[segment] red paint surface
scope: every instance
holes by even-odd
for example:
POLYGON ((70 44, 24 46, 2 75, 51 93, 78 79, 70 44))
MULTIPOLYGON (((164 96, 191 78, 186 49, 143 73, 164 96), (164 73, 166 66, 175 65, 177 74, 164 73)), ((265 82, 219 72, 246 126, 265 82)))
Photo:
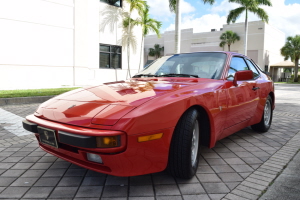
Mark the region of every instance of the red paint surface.
POLYGON ((222 76, 220 80, 197 78, 160 77, 156 78, 136 78, 124 82, 108 83, 103 85, 75 90, 58 96, 42 104, 34 114, 27 117, 27 120, 48 128, 67 132, 80 135, 98 136, 113 135, 121 135, 122 147, 107 149, 88 149, 72 147, 59 148, 57 149, 41 144, 41 148, 48 152, 80 166, 100 172, 120 176, 132 176, 162 171, 167 167, 169 148, 174 128, 182 115, 187 109, 193 106, 200 106, 208 113, 210 124, 210 142, 209 147, 213 147, 217 141, 245 127, 260 122, 265 102, 268 95, 274 96, 274 87, 272 82, 263 72, 258 79, 254 80, 243 81, 243 78, 249 79, 249 73, 242 73, 236 80, 236 86, 233 81, 226 80, 227 73, 232 53, 228 53, 228 58, 222 76), (157 133, 163 133, 163 138, 151 141, 138 143, 138 137, 157 133), (86 160, 86 152, 97 153, 102 157, 104 164, 97 164, 86 160), (260 89, 254 91, 252 87, 259 87, 260 89))

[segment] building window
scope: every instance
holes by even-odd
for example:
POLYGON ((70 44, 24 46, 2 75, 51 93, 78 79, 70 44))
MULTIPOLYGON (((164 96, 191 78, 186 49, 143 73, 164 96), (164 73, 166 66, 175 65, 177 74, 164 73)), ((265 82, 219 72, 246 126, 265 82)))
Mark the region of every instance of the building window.
POLYGON ((118 7, 122 7, 122 0, 100 0, 100 1, 108 4, 114 6, 118 7))
POLYGON ((121 46, 110 45, 100 44, 100 68, 113 69, 121 69, 121 61, 122 57, 121 50, 121 46))

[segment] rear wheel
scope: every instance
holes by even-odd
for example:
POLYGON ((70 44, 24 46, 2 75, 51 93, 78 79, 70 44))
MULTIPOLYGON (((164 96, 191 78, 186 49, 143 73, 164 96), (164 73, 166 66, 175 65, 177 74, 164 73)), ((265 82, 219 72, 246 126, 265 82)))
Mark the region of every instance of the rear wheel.
POLYGON ((266 101, 263 114, 260 122, 251 126, 252 129, 259 132, 264 132, 268 131, 271 125, 272 121, 273 110, 272 109, 272 98, 269 96, 268 96, 266 101))
POLYGON ((200 143, 199 141, 200 137, 198 117, 199 115, 196 109, 190 109, 185 112, 179 121, 174 131, 170 148, 169 159, 168 163, 167 170, 170 174, 176 177, 183 178, 187 179, 193 177, 197 170, 199 159, 199 155, 200 155, 199 151, 200 143))

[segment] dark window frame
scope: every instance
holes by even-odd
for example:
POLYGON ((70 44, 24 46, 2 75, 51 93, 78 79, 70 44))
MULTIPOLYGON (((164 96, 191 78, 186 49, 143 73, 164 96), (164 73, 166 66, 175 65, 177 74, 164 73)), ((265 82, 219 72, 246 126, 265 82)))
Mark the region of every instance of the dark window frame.
POLYGON ((246 58, 246 63, 251 71, 253 72, 254 80, 260 77, 261 76, 260 71, 261 70, 258 70, 256 66, 252 61, 253 60, 247 59, 246 58), (249 65, 247 61, 249 61, 252 65, 255 70, 256 70, 257 74, 257 76, 254 76, 255 71, 254 73, 253 71, 249 65))
POLYGON ((99 43, 99 69, 119 69, 122 70, 122 46, 114 45, 105 44, 99 43), (109 66, 108 68, 106 67, 101 67, 101 53, 105 54, 109 54, 109 66), (112 55, 115 54, 120 55, 119 65, 120 66, 115 68, 113 67, 112 66, 112 55), (101 51, 101 46, 109 47, 109 51, 101 51), (120 51, 121 52, 114 52, 112 51, 112 47, 118 47, 120 51))
MULTIPOLYGON (((240 58, 244 61, 246 68, 247 66, 249 71, 250 69, 245 59, 243 58, 245 57, 238 56, 235 56, 231 57, 231 58, 228 71, 227 70, 227 75, 226 79, 230 81, 233 81, 234 77, 235 76, 231 74, 230 71, 231 69, 232 71, 231 67, 231 63, 234 57, 235 58, 240 58)), ((238 70, 241 71, 243 70, 238 70)))
POLYGON ((123 4, 123 0, 119 0, 120 2, 120 6, 114 5, 113 5, 109 3, 105 0, 100 0, 100 2, 113 6, 117 7, 122 8, 123 4))
MULTIPOLYGON (((259 78, 261 76, 260 71, 255 63, 256 62, 254 62, 250 59, 243 57, 237 56, 233 56, 231 59, 232 62, 232 59, 238 57, 236 58, 240 58, 243 59, 245 63, 248 68, 249 71, 250 69, 253 73, 253 80, 255 80, 259 78), (256 76, 254 76, 254 72, 253 71, 249 65, 247 61, 249 61, 251 63, 258 73, 258 75, 256 76)), ((225 79, 232 81, 233 79, 233 77, 229 77, 229 75, 230 67, 228 71, 227 78, 225 79)), ((231 66, 231 61, 230 64, 231 66)))

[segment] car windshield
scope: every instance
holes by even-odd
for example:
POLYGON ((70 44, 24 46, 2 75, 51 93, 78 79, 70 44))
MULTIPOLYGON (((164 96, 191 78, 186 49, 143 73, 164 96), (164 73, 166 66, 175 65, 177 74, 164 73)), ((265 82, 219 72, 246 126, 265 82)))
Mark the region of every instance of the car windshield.
POLYGON ((226 54, 219 52, 201 52, 197 53, 179 54, 171 56, 165 56, 156 60, 156 61, 152 63, 148 66, 142 71, 134 76, 133 78, 144 77, 189 77, 200 78, 219 79, 222 73, 223 68, 226 60, 226 54))

